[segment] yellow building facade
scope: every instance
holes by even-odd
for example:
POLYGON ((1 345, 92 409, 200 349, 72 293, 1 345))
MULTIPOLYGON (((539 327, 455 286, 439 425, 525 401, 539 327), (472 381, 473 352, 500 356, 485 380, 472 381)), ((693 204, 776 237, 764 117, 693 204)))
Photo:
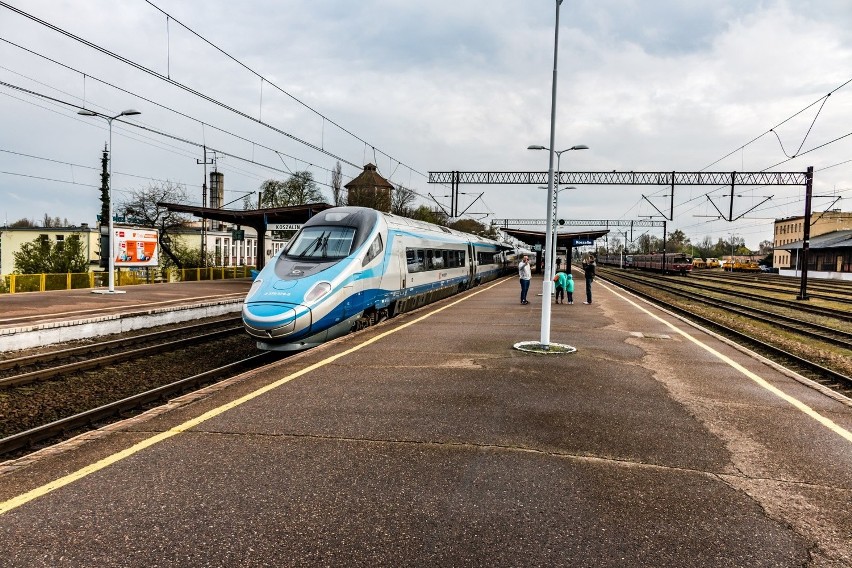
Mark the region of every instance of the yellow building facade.
MULTIPOLYGON (((777 249, 777 247, 804 240, 804 216, 799 216, 776 220, 774 226, 774 237, 773 246, 776 247, 773 256, 773 266, 780 269, 795 268, 795 260, 789 251, 777 249)), ((810 236, 814 237, 837 231, 852 229, 852 213, 844 213, 839 210, 812 213, 811 220, 810 236)))

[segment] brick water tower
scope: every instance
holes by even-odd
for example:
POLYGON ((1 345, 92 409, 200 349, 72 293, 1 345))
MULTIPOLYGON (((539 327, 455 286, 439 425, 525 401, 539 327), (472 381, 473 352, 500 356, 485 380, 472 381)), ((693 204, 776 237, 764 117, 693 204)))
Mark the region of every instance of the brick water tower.
POLYGON ((348 191, 347 205, 368 207, 385 212, 390 212, 394 186, 378 173, 376 164, 368 163, 360 174, 344 186, 348 191))

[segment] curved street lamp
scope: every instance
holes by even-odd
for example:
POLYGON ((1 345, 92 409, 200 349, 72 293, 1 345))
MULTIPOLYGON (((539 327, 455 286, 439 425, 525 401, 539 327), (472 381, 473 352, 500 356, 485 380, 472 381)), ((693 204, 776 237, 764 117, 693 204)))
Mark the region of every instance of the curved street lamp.
MULTIPOLYGON (((552 196, 552 228, 549 227, 548 233, 552 233, 552 240, 549 238, 547 242, 552 250, 549 255, 552 273, 548 276, 551 280, 555 274, 556 252, 557 237, 556 224, 558 205, 558 194, 565 189, 577 189, 571 186, 560 189, 558 187, 561 176, 561 155, 566 152, 576 150, 585 150, 590 148, 582 143, 563 150, 551 152, 557 156, 557 166, 556 179, 552 196)), ((550 151, 550 149, 541 145, 529 145, 527 149, 532 150, 546 150, 550 151)), ((566 257, 566 266, 570 260, 566 257)))
POLYGON ((115 266, 115 258, 113 216, 112 177, 112 124, 113 120, 122 116, 130 116, 142 114, 136 110, 131 109, 125 110, 114 116, 109 116, 86 109, 82 109, 77 112, 78 115, 98 117, 107 120, 109 127, 109 152, 108 193, 109 204, 108 211, 108 246, 109 250, 108 271, 108 290, 98 289, 93 290, 94 293, 105 293, 109 294, 124 293, 124 291, 117 291, 114 286, 115 266))

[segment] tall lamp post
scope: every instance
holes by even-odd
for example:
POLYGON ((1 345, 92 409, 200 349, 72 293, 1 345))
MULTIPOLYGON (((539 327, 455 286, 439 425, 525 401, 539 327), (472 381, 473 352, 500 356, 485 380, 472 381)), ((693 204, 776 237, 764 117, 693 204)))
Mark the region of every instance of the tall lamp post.
MULTIPOLYGON (((562 191, 570 189, 576 189, 576 186, 569 186, 558 188, 558 182, 554 197, 556 202, 554 205, 554 231, 552 245, 548 250, 551 254, 551 261, 554 268, 554 275, 555 277, 556 253, 558 242, 558 231, 556 227, 558 223, 558 196, 562 191)), ((537 186, 541 189, 547 189, 547 186, 537 186)), ((568 263, 566 258, 566 260, 566 266, 568 263)), ((559 177, 557 171, 557 178, 559 177)))
POLYGON ((112 172, 112 157, 113 153, 112 144, 112 124, 113 120, 122 116, 129 116, 142 114, 136 110, 131 109, 125 110, 114 116, 110 116, 85 109, 80 109, 77 114, 85 116, 91 116, 103 118, 108 121, 109 129, 109 164, 108 181, 109 185, 108 230, 109 255, 108 266, 108 289, 105 291, 101 289, 96 289, 92 292, 113 294, 118 293, 124 293, 124 291, 117 291, 114 286, 115 266, 115 256, 113 219, 112 172))
MULTIPOLYGON (((551 256, 552 267, 555 267, 556 255, 556 243, 557 239, 555 226, 556 222, 558 206, 558 196, 559 192, 565 189, 577 189, 572 186, 560 189, 558 188, 561 171, 561 155, 566 152, 576 150, 585 150, 590 148, 582 143, 563 150, 552 152, 557 155, 557 166, 556 175, 557 179, 554 185, 554 192, 552 196, 553 201, 552 205, 553 211, 553 250, 551 256)), ((531 145, 526 149, 533 150, 550 150, 549 148, 539 145, 531 145)))

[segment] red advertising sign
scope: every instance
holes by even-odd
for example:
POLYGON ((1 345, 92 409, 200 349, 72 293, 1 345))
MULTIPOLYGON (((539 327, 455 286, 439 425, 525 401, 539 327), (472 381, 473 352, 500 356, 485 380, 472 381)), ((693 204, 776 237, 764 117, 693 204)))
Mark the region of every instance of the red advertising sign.
POLYGON ((114 248, 116 256, 115 261, 115 266, 158 266, 158 231, 154 229, 128 228, 114 228, 114 248))

